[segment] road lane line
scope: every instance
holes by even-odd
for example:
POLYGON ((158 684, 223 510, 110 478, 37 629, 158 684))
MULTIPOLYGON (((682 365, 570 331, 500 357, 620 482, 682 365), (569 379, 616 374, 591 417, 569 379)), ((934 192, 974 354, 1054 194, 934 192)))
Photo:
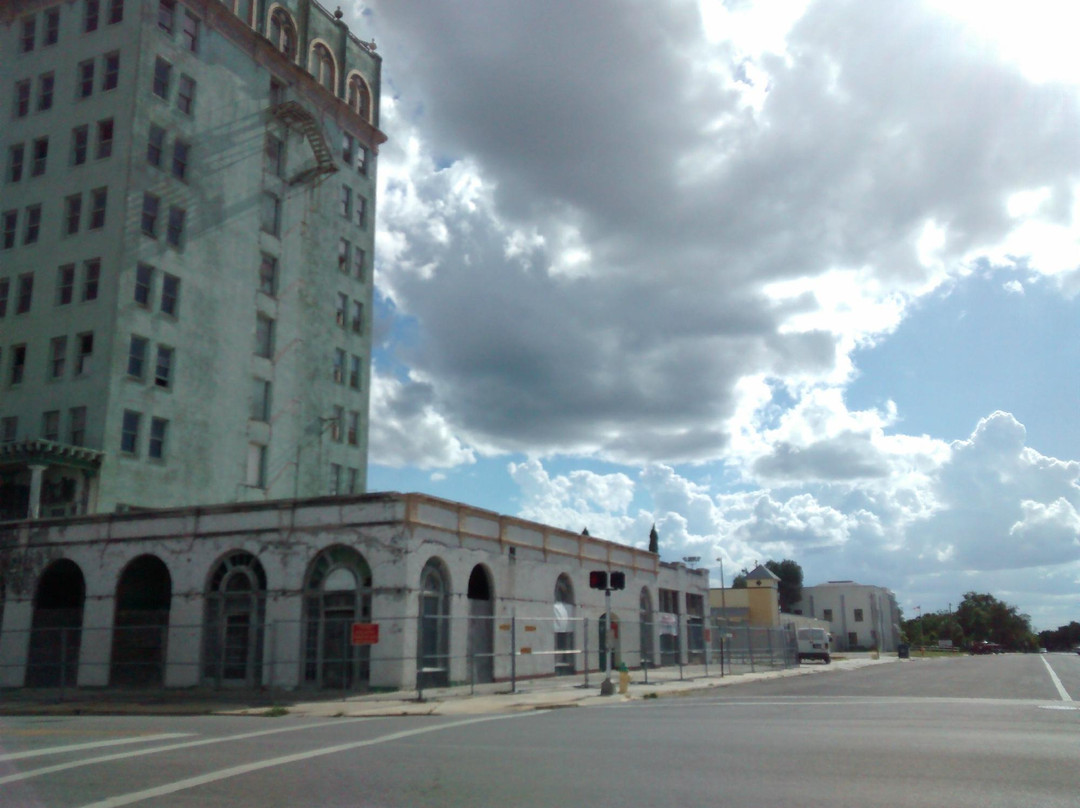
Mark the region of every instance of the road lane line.
POLYGON ((343 723, 353 723, 374 720, 369 718, 325 720, 321 722, 234 735, 175 744, 103 756, 38 768, 6 776, 0 778, 0 785, 28 779, 66 770, 100 763, 104 763, 136 757, 207 745, 247 739, 280 733, 327 727, 339 726, 343 723))
POLYGON ((177 781, 141 791, 112 797, 86 805, 81 808, 118 808, 138 802, 164 796, 229 778, 265 769, 302 761, 337 753, 394 741, 442 730, 495 720, 524 717, 539 714, 538 712, 485 716, 432 726, 402 731, 362 741, 357 741, 240 765, 177 781))
POLYGON ((97 748, 139 743, 160 741, 192 736, 195 733, 165 733, 159 734, 137 737, 53 747, 15 753, 0 755, 0 761, 18 760, 33 757, 67 753, 97 748))
POLYGON ((1040 658, 1045 666, 1050 676, 1053 683, 1057 690, 1062 701, 1069 702, 1073 701, 1073 700, 1065 689, 1056 673, 1052 669, 1046 658, 1041 656, 1040 658))

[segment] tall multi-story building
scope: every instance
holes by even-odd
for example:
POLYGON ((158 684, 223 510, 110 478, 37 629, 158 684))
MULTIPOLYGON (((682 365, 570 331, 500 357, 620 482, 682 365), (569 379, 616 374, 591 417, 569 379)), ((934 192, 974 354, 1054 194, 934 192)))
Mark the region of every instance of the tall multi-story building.
POLYGON ((353 36, 342 19, 311 0, 1 0, 0 7, 0 506, 1 519, 357 492, 365 490, 370 368, 375 152, 385 137, 378 129, 380 62, 374 46, 353 36))

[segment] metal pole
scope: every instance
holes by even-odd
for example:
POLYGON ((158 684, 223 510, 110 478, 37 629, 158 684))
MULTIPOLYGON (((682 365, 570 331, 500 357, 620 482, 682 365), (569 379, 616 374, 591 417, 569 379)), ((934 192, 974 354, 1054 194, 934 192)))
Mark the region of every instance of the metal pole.
POLYGON ((516 635, 516 607, 512 610, 511 619, 511 693, 516 693, 516 658, 517 654, 516 635))
POLYGON ((67 653, 67 633, 68 629, 66 627, 60 629, 61 635, 61 650, 60 673, 60 701, 64 700, 66 677, 66 671, 67 665, 66 661, 67 653))
POLYGON ((587 689, 589 685, 589 646, 588 641, 589 637, 588 624, 588 619, 586 616, 583 620, 583 634, 584 672, 584 685, 587 689))
POLYGON ((607 660, 605 678, 601 684, 600 695, 607 696, 614 694, 614 685, 611 679, 611 670, 613 658, 611 652, 612 647, 611 636, 611 613, 610 588, 605 588, 605 606, 606 610, 605 621, 605 628, 604 647, 600 649, 602 656, 601 658, 607 660))
POLYGON ((747 624, 747 642, 750 665, 752 673, 755 672, 755 668, 753 652, 753 639, 752 630, 748 622, 747 624))

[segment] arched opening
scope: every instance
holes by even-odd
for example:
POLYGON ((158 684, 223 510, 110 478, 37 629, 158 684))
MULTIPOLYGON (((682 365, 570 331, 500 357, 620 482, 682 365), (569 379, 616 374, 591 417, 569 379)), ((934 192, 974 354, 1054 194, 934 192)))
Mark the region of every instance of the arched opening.
POLYGON ((575 658, 574 618, 574 596, 572 583, 565 573, 558 577, 554 592, 554 644, 556 653, 555 658, 555 675, 573 675, 576 670, 575 658))
POLYGON ((75 686, 77 679, 85 589, 85 580, 77 563, 67 559, 61 559, 49 565, 39 579, 35 594, 26 681, 27 687, 44 687, 75 686))
POLYGON ((305 652, 304 683, 319 687, 345 689, 367 688, 370 678, 370 646, 352 646, 351 641, 351 627, 354 622, 369 622, 371 617, 372 575, 366 560, 355 549, 339 545, 323 550, 311 564, 305 583, 305 652))
POLYGON ((268 37, 278 51, 282 53, 291 60, 295 60, 297 51, 297 41, 296 28, 289 14, 284 9, 277 7, 271 13, 268 37))
POLYGON ((653 634, 653 621, 651 597, 647 587, 642 587, 639 599, 639 640, 641 663, 649 667, 653 666, 654 645, 653 634))
POLYGON ((418 687, 436 687, 449 685, 449 646, 450 642, 449 577, 439 559, 430 559, 424 567, 420 575, 418 651, 417 657, 418 687))
POLYGON ((328 48, 324 44, 316 42, 312 47, 309 67, 311 74, 323 87, 336 94, 336 75, 334 59, 328 48))
POLYGON ((261 683, 265 613, 266 575, 258 559, 246 552, 233 552, 222 559, 214 569, 208 583, 205 598, 204 647, 203 663, 205 680, 217 685, 254 686, 261 683))
POLYGON ((124 570, 117 587, 111 663, 111 684, 129 686, 158 686, 163 684, 171 603, 171 577, 165 563, 155 556, 145 555, 132 560, 124 570))
POLYGON ((371 94, 369 86, 360 74, 354 73, 349 78, 347 92, 347 101, 350 107, 361 117, 371 123, 371 94))
POLYGON ((612 665, 614 669, 618 668, 622 661, 621 650, 621 635, 619 619, 617 613, 611 612, 611 641, 609 646, 607 634, 607 613, 601 615, 598 630, 599 641, 598 645, 600 660, 600 671, 607 671, 609 657, 613 659, 612 665))
POLYGON ((470 574, 467 593, 469 616, 468 653, 473 681, 481 683, 494 682, 494 595, 489 573, 484 566, 477 564, 470 574))

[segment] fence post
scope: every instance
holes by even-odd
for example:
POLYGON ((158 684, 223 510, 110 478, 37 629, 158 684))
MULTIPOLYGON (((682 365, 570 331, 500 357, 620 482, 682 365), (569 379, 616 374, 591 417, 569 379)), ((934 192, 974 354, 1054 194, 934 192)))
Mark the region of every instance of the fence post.
POLYGON ((60 701, 64 701, 65 695, 67 660, 67 631, 69 630, 65 627, 60 629, 61 648, 60 661, 60 701))
POLYGON ((511 639, 511 693, 516 693, 516 658, 517 654, 516 631, 516 608, 512 610, 511 619, 511 629, 510 633, 511 639))
POLYGON ((772 629, 767 629, 767 634, 769 657, 769 667, 771 668, 775 667, 775 661, 773 656, 772 635, 772 629))
POLYGON ((277 639, 276 621, 271 621, 268 627, 269 641, 269 654, 270 658, 269 677, 268 685, 272 698, 275 686, 277 639))
POLYGON ((584 670, 584 686, 589 687, 589 645, 588 641, 589 637, 588 620, 586 616, 583 620, 583 644, 584 662, 583 666, 584 670))
POLYGON ((703 618, 701 625, 701 634, 703 646, 704 672, 705 677, 709 677, 708 661, 711 642, 706 642, 706 631, 708 631, 711 639, 711 631, 707 627, 708 625, 703 618))
POLYGON ((676 643, 678 664, 679 668, 679 680, 683 681, 683 662, 684 650, 688 649, 688 638, 686 629, 680 614, 677 618, 677 639, 676 643))
POLYGON ((748 652, 751 670, 752 673, 755 672, 755 668, 753 650, 753 639, 752 630, 748 622, 746 627, 747 631, 747 638, 748 652))

